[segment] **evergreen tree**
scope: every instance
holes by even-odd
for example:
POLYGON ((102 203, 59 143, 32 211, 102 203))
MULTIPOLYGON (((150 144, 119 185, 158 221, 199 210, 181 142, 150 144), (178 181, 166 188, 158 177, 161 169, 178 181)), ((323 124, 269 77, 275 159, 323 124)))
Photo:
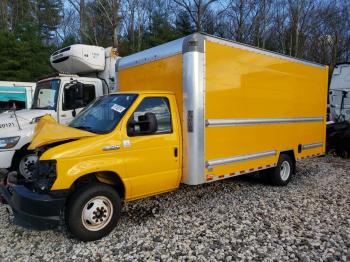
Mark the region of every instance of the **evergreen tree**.
POLYGON ((159 44, 165 43, 175 39, 179 37, 179 35, 176 31, 175 29, 169 22, 165 16, 158 12, 154 12, 151 17, 151 21, 149 29, 144 38, 144 48, 147 48, 155 46, 159 44))
POLYGON ((185 36, 190 34, 194 32, 195 31, 193 26, 191 22, 191 19, 189 15, 186 11, 181 10, 177 16, 176 19, 175 28, 176 26, 176 31, 180 34, 185 36))
POLYGON ((43 43, 42 38, 35 36, 35 32, 38 32, 38 29, 29 24, 23 24, 16 34, 2 30, 0 33, 0 55, 1 59, 0 68, 0 80, 19 81, 35 81, 39 77, 53 72, 49 63, 49 56, 54 49, 50 46, 45 46, 43 43))
POLYGON ((36 21, 40 34, 46 40, 44 41, 49 41, 53 36, 53 32, 59 27, 61 20, 61 15, 60 13, 63 8, 62 0, 37 0, 35 4, 35 8, 36 14, 35 13, 36 21))
POLYGON ((5 20, 2 24, 2 28, 0 28, 0 55, 1 59, 0 68, 0 80, 25 81, 34 81, 41 76, 52 72, 49 62, 49 55, 56 49, 51 42, 53 31, 57 29, 61 20, 60 14, 62 6, 62 0, 14 0, 12 1, 6 1, 6 9, 1 12, 5 20))

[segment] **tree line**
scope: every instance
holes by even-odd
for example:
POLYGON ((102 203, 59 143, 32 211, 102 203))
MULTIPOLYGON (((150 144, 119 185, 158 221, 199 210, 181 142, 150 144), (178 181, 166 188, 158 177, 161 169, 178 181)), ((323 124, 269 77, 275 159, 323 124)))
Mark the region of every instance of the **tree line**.
POLYGON ((52 72, 48 60, 51 53, 61 47, 76 43, 116 47, 120 55, 124 56, 196 32, 202 32, 277 52, 295 57, 333 66, 337 63, 350 60, 350 0, 0 0, 0 80, 35 81, 38 77, 52 72))

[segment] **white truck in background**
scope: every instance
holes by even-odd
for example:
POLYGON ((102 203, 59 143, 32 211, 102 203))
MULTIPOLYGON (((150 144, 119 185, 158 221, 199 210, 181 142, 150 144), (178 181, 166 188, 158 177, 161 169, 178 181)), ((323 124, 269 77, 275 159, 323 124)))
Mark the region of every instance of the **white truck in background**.
POLYGON ((334 150, 337 155, 344 157, 350 157, 350 62, 346 62, 335 65, 333 72, 329 89, 329 120, 330 120, 327 124, 327 151, 334 150))
POLYGON ((17 109, 29 109, 32 104, 32 98, 35 91, 36 83, 26 82, 3 81, 0 81, 0 112, 10 110, 14 103, 17 109))
POLYGON ((333 71, 331 82, 329 90, 330 117, 330 121, 337 123, 347 121, 345 122, 350 122, 350 62, 348 63, 342 63, 336 65, 333 71))
POLYGON ((77 44, 59 50, 53 53, 50 58, 50 62, 52 66, 58 72, 52 75, 41 79, 37 82, 31 108, 17 111, 13 110, 6 112, 0 114, 0 169, 9 169, 17 171, 26 178, 30 178, 37 158, 34 152, 26 149, 31 142, 35 126, 39 119, 46 114, 50 114, 60 123, 65 124, 71 121, 78 112, 97 97, 116 91, 116 79, 115 65, 118 58, 115 49, 110 47, 106 49, 102 47, 77 44))

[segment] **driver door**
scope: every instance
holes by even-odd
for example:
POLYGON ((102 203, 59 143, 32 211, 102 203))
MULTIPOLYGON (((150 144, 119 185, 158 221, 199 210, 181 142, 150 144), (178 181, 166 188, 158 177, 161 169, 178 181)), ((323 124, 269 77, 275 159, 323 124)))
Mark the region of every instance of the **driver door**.
POLYGON ((141 102, 128 120, 129 126, 124 126, 123 151, 125 155, 124 159, 125 161, 127 174, 131 185, 131 198, 139 198, 145 196, 167 191, 177 188, 179 185, 181 173, 180 141, 179 126, 179 121, 176 114, 170 112, 177 112, 175 101, 173 97, 165 97, 145 97, 141 102), (153 133, 149 133, 141 127, 135 127, 140 119, 144 119, 147 113, 153 113, 157 120, 157 125, 156 129, 153 133), (132 121, 134 130, 131 135, 128 129, 132 121))

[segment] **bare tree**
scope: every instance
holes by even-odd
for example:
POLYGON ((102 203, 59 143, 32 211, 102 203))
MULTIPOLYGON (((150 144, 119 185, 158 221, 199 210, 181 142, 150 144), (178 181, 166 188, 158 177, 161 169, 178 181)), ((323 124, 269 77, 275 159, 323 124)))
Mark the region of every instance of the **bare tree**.
POLYGON ((202 31, 203 19, 205 17, 206 13, 211 5, 219 0, 173 0, 173 1, 185 10, 190 15, 191 19, 195 25, 195 29, 198 33, 202 31))
POLYGON ((84 42, 84 38, 88 38, 91 40, 90 36, 87 34, 86 27, 86 18, 85 4, 85 0, 68 0, 68 1, 73 7, 79 15, 79 29, 81 42, 84 42))
POLYGON ((0 1, 0 29, 5 30, 9 29, 8 28, 8 4, 7 0, 4 0, 0 1))
POLYGON ((68 7, 69 8, 65 7, 63 11, 63 14, 60 26, 56 31, 56 37, 58 38, 57 43, 58 46, 60 42, 64 41, 70 37, 74 37, 74 39, 79 39, 80 35, 80 29, 79 16, 75 10, 68 7))
POLYGON ((290 19, 290 29, 291 31, 290 36, 289 55, 298 57, 301 56, 300 52, 303 46, 303 41, 302 37, 307 35, 307 30, 311 27, 308 27, 313 17, 316 13, 315 11, 316 3, 314 0, 288 0, 288 4, 290 19))
POLYGON ((253 32, 253 44, 259 47, 265 48, 266 46, 267 36, 267 32, 272 29, 271 28, 272 22, 271 24, 272 8, 272 0, 255 0, 255 10, 252 18, 253 32))
POLYGON ((253 28, 252 17, 254 13, 255 3, 253 0, 231 0, 228 7, 226 11, 226 17, 228 25, 227 30, 228 34, 227 37, 236 41, 247 43, 251 42, 250 40, 253 28))
POLYGON ((287 30, 288 12, 285 2, 285 0, 279 0, 275 2, 273 15, 272 16, 272 27, 269 33, 269 39, 271 44, 271 48, 274 50, 284 54, 288 53, 287 52, 286 39, 288 38, 287 34, 287 30))
POLYGON ((110 26, 112 30, 112 39, 113 47, 118 47, 119 42, 118 39, 120 20, 121 19, 119 14, 120 8, 120 1, 118 0, 97 0, 100 9, 102 14, 104 15, 110 25, 110 26))
POLYGON ((348 58, 350 47, 349 43, 350 37, 350 30, 349 32, 350 24, 350 15, 349 11, 350 7, 343 1, 332 0, 325 3, 320 3, 317 9, 318 16, 313 19, 313 26, 311 27, 311 31, 308 37, 309 41, 305 49, 306 51, 306 56, 313 60, 323 63, 329 64, 332 68, 338 61, 346 61, 348 58))
POLYGON ((146 26, 148 17, 147 9, 148 1, 146 0, 124 0, 121 6, 122 26, 123 24, 122 32, 126 38, 128 42, 128 49, 134 51, 140 51, 142 43, 142 35, 146 26))

